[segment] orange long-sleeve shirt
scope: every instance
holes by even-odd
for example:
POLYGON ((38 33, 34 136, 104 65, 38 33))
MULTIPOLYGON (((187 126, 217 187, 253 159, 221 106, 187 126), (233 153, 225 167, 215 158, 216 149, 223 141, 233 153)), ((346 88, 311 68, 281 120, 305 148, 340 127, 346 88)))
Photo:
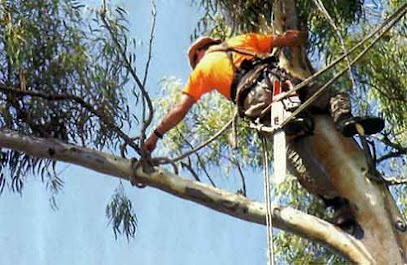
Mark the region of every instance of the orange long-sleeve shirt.
MULTIPOLYGON (((190 75, 187 83, 182 92, 189 95, 196 101, 200 100, 201 96, 213 90, 216 90, 228 99, 230 100, 231 89, 234 73, 233 68, 226 52, 222 51, 215 51, 206 53, 190 75)), ((239 35, 226 41, 228 47, 246 51, 260 55, 269 53, 271 50, 275 36, 271 35, 265 35, 252 33, 252 34, 239 35)), ((232 57, 233 62, 236 67, 239 67, 240 63, 245 59, 251 59, 252 56, 233 52, 232 57)))

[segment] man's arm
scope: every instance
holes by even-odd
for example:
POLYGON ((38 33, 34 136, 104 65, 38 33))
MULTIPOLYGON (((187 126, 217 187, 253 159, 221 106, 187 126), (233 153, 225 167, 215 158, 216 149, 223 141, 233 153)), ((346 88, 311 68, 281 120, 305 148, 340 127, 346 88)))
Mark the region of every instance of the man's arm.
POLYGON ((292 30, 288 30, 282 35, 276 35, 272 41, 272 47, 290 47, 299 46, 307 40, 308 36, 307 32, 305 31, 292 30))
POLYGON ((167 114, 156 128, 152 134, 148 137, 144 145, 144 149, 149 152, 153 152, 156 146, 159 136, 163 136, 166 132, 173 128, 183 119, 195 102, 195 101, 191 96, 186 94, 182 94, 180 100, 167 114))

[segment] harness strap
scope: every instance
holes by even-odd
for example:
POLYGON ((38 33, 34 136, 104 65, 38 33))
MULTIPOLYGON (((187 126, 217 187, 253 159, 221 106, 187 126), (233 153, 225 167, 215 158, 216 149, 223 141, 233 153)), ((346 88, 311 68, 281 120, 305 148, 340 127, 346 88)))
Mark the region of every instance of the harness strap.
POLYGON ((238 104, 237 98, 238 96, 238 89, 241 85, 243 79, 246 79, 248 73, 254 68, 258 65, 265 63, 276 63, 277 59, 273 56, 262 56, 258 54, 242 49, 231 47, 225 42, 218 45, 210 47, 207 52, 213 52, 220 51, 226 53, 230 62, 232 66, 233 72, 233 78, 231 86, 231 92, 230 97, 232 101, 236 104, 238 104), (243 60, 239 67, 236 66, 233 61, 233 52, 252 57, 249 61, 248 59, 243 60))

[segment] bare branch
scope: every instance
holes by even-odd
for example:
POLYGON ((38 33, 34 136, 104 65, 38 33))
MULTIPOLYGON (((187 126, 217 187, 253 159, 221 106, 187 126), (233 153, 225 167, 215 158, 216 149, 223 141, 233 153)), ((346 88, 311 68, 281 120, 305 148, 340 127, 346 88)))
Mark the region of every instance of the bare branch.
POLYGON ((145 87, 148 75, 148 73, 152 57, 152 50, 154 37, 156 22, 156 18, 157 14, 155 1, 153 0, 152 1, 152 23, 151 27, 149 44, 148 57, 146 64, 146 66, 143 81, 143 86, 145 87))
POLYGON ((239 174, 241 178, 242 186, 242 195, 246 197, 247 196, 246 187, 245 177, 241 168, 241 166, 239 162, 237 160, 234 164, 237 166, 239 174))
MULTIPOLYGON (((203 143, 195 148, 175 158, 171 159, 172 162, 177 162, 189 156, 194 153, 195 153, 204 147, 208 145, 220 136, 233 122, 235 118, 236 117, 234 117, 229 121, 216 133, 213 136, 203 143)), ((237 112, 236 112, 234 116, 235 116, 237 115, 237 112)), ((161 158, 157 158, 158 160, 161 158)))
POLYGON ((393 142, 389 139, 388 135, 381 133, 382 137, 379 137, 374 135, 370 136, 378 140, 386 145, 391 147, 395 149, 401 149, 406 148, 398 144, 393 142))
POLYGON ((20 87, 11 87, 0 83, 0 90, 4 92, 8 92, 19 96, 25 96, 38 97, 46 100, 53 101, 63 101, 70 100, 76 102, 84 107, 90 111, 94 114, 97 115, 96 110, 94 110, 92 106, 80 97, 70 94, 53 94, 43 93, 38 91, 26 90, 21 90, 20 87))
MULTIPOLYGON (((138 182, 174 195, 181 198, 195 202, 222 213, 230 215, 240 219, 259 224, 265 225, 265 209, 264 204, 252 201, 241 195, 232 193, 200 182, 184 179, 165 170, 157 167, 150 173, 144 172, 140 166, 134 174, 138 182)), ((16 150, 33 156, 61 161, 81 166, 112 176, 128 180, 133 173, 133 168, 130 160, 102 152, 65 143, 56 140, 44 139, 28 136, 10 130, 0 129, 0 147, 16 150)), ((273 224, 277 227, 284 230, 323 244, 347 258, 352 262, 360 264, 371 264, 373 260, 362 242, 347 234, 331 224, 313 216, 291 208, 274 205, 272 209, 273 224)))
MULTIPOLYGON (((156 21, 156 15, 157 15, 155 2, 152 0, 152 24, 150 34, 149 46, 147 62, 146 63, 144 76, 143 81, 143 87, 145 88, 147 80, 148 74, 149 69, 152 57, 152 51, 154 36, 156 21)), ((149 125, 151 121, 152 120, 146 122, 146 113, 145 115, 146 110, 145 106, 146 102, 146 100, 150 110, 150 113, 153 113, 152 105, 151 100, 149 97, 143 97, 142 103, 143 105, 142 115, 143 119, 143 125, 141 129, 140 138, 141 145, 144 145, 144 142, 146 134, 146 130, 149 125)), ((151 119, 152 119, 152 114, 150 114, 151 119)))
POLYGON ((186 168, 192 175, 196 181, 202 182, 201 181, 198 174, 195 171, 192 167, 190 158, 188 158, 188 163, 182 162, 181 163, 182 167, 186 168))
MULTIPOLYGON (((136 72, 130 63, 130 62, 125 51, 119 42, 106 18, 106 9, 102 9, 100 15, 104 24, 108 31, 112 39, 115 44, 118 51, 125 63, 127 69, 130 73, 138 86, 143 96, 143 102, 147 102, 148 110, 149 108, 149 113, 148 118, 143 120, 143 125, 141 131, 142 134, 140 140, 142 146, 145 138, 145 131, 147 127, 151 124, 153 117, 154 109, 150 97, 145 88, 143 83, 138 76, 136 72)), ((138 148, 138 152, 144 156, 143 148, 139 149, 138 148)))
POLYGON ((378 164, 379 163, 380 163, 388 159, 389 159, 401 156, 402 155, 406 155, 407 153, 407 148, 404 148, 397 151, 391 152, 390 152, 380 157, 376 160, 378 164))
POLYGON ((384 180, 386 184, 391 185, 402 185, 407 184, 407 178, 393 177, 388 177, 390 178, 385 178, 384 180))
MULTIPOLYGON (((202 160, 199 154, 196 152, 195 154, 200 165, 202 169, 212 185, 215 187, 217 186, 215 184, 208 172, 205 165, 202 160)), ((182 133, 178 130, 179 135, 180 135, 190 148, 194 149, 192 144, 186 139, 182 133)), ((188 161, 191 162, 190 157, 188 157, 188 161)))
POLYGON ((378 158, 376 161, 378 163, 382 162, 388 159, 396 157, 407 154, 407 147, 403 147, 402 145, 395 143, 390 140, 387 135, 383 134, 382 133, 382 137, 374 136, 375 135, 371 136, 376 139, 386 145, 394 149, 396 149, 396 151, 391 151, 384 155, 378 158))

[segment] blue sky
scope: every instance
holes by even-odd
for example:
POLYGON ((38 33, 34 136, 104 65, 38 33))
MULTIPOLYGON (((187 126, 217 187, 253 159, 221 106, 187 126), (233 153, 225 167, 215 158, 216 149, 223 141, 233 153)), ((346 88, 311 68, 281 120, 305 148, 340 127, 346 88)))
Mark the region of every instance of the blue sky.
MULTIPOLYGON (((57 198, 59 211, 52 211, 49 202, 50 195, 39 179, 28 178, 22 195, 5 192, 0 198, 0 264, 27 265, 107 264, 170 265, 231 264, 238 265, 266 263, 266 236, 264 227, 243 221, 215 212, 197 204, 180 199, 151 188, 137 189, 124 182, 125 189, 138 215, 139 227, 136 238, 128 242, 124 237, 116 240, 105 216, 105 207, 119 183, 117 179, 74 166, 68 166, 61 175, 65 183, 64 189, 57 198)), ((148 86, 151 90, 158 89, 160 79, 167 76, 176 76, 185 82, 190 70, 185 55, 190 43, 189 37, 193 30, 199 17, 199 8, 192 5, 190 0, 156 0, 157 8, 157 27, 153 58, 148 86)), ((143 44, 137 49, 139 54, 146 54, 151 20, 150 1, 146 0, 120 1, 129 14, 131 35, 143 44)), ((248 193, 258 199, 262 197, 261 174, 251 175, 248 185, 248 193)), ((234 180, 223 178, 219 182, 226 188, 238 185, 234 180)), ((93 0, 86 3, 98 5, 99 1, 93 0)))

